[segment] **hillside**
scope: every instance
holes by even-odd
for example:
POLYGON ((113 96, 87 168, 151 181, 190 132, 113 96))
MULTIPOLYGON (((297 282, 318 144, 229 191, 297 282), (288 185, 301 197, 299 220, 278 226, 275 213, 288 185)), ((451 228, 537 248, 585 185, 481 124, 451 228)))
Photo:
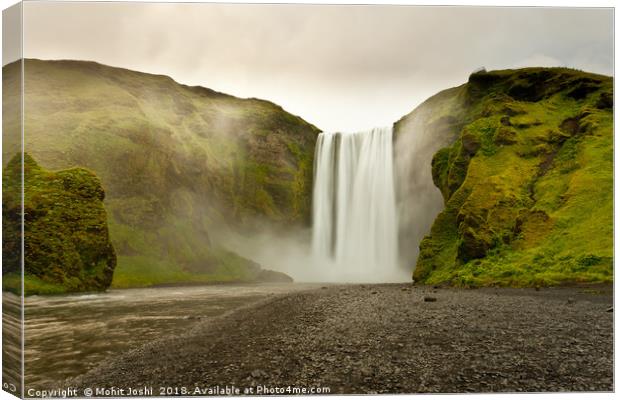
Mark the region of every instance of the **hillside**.
MULTIPOLYGON (((240 99, 204 88, 180 85, 168 77, 141 73, 90 62, 25 60, 25 149, 45 168, 55 170, 78 166, 87 168, 98 175, 106 192, 105 202, 111 239, 118 256, 118 266, 114 275, 113 286, 122 287, 199 280, 245 280, 245 260, 215 243, 212 237, 223 229, 251 231, 257 227, 307 225, 309 221, 314 144, 318 129, 272 103, 256 99, 240 99)), ((16 86, 19 78, 17 63, 4 66, 3 84, 7 89, 16 86)), ((19 144, 6 138, 3 149, 5 163, 19 150, 19 144)), ((17 128, 6 118, 5 132, 17 128)))
MULTIPOLYGON (((431 232, 421 241, 413 278, 431 284, 445 282, 462 286, 500 285, 523 286, 552 285, 570 282, 603 282, 613 280, 613 83, 611 78, 563 68, 530 68, 526 69, 473 73, 467 84, 439 93, 397 124, 398 141, 414 134, 413 125, 425 132, 423 142, 440 149, 433 154, 431 169, 426 170, 443 197, 444 207, 432 224, 431 232)), ((404 192, 399 199, 403 208, 415 207, 404 192)))
MULTIPOLYGON (((90 171, 80 168, 52 172, 44 170, 26 153, 24 159, 24 233, 25 259, 24 286, 26 294, 55 293, 82 291, 102 291, 110 286, 116 262, 116 256, 109 239, 106 214, 102 201, 105 195, 98 178, 90 171)), ((21 157, 15 156, 3 170, 3 288, 17 292, 21 291, 21 259, 20 255, 21 237, 21 157)))

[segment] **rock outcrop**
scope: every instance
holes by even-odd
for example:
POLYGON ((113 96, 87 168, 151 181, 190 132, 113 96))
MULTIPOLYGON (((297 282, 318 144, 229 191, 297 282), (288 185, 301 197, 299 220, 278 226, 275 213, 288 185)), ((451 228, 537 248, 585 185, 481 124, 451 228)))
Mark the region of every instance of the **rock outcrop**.
MULTIPOLYGON (((28 154, 24 154, 24 286, 26 294, 75 292, 80 291, 102 291, 110 286, 116 264, 116 255, 109 238, 106 212, 103 205, 105 194, 100 181, 94 173, 82 168, 76 168, 52 172, 43 169, 28 154)), ((18 154, 8 163, 3 172, 3 264, 4 288, 17 292, 21 290, 20 280, 21 268, 21 158, 18 154)))

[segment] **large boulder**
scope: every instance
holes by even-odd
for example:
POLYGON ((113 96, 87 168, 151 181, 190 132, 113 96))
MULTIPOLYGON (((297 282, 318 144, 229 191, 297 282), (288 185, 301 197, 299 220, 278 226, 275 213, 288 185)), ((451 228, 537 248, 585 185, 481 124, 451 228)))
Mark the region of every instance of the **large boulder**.
MULTIPOLYGON (((74 292, 79 291, 102 291, 110 286, 116 264, 116 255, 109 238, 106 210, 103 205, 105 194, 100 181, 96 175, 90 171, 80 168, 51 172, 41 168, 29 154, 23 154, 24 176, 24 283, 26 294, 74 292)), ((6 289, 19 291, 21 228, 21 156, 17 153, 3 170, 3 253, 4 257, 3 272, 6 289)))

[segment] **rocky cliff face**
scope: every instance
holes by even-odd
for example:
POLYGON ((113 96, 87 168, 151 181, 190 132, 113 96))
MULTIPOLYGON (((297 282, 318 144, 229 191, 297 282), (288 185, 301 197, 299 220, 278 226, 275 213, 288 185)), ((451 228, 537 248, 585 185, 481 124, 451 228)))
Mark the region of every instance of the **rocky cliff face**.
MULTIPOLYGON (((613 233, 613 98, 611 78, 568 69, 527 69, 474 73, 465 85, 441 93, 421 107, 431 109, 416 123, 429 131, 425 135, 436 138, 432 145, 449 144, 433 154, 431 166, 432 180, 443 196, 444 208, 434 221, 429 235, 422 240, 413 279, 429 283, 447 282, 465 286, 490 285, 542 285, 581 281, 607 281, 612 279, 613 233)), ((404 196, 400 198, 404 208, 416 206, 404 196)), ((402 131, 399 136, 415 134, 411 131, 402 131)))
MULTIPOLYGON (((104 192, 99 179, 90 171, 80 168, 51 172, 40 167, 28 154, 24 154, 24 234, 25 258, 24 285, 26 294, 105 290, 110 286, 116 262, 116 256, 109 238, 106 212, 103 206, 104 192)), ((21 157, 16 156, 8 163, 3 172, 3 262, 4 288, 20 292, 21 204, 21 157)))
MULTIPOLYGON (((305 225, 309 224, 314 144, 318 130, 298 117, 291 115, 275 104, 257 99, 240 99, 204 88, 183 86, 166 77, 104 66, 93 62, 25 60, 25 148, 44 168, 59 169, 81 166, 93 171, 100 177, 107 194, 105 201, 111 238, 120 259, 114 280, 116 286, 139 286, 157 283, 193 280, 245 280, 247 261, 219 247, 212 237, 221 230, 228 229, 250 232, 257 228, 305 225)), ((4 67, 3 85, 10 88, 19 77, 17 63, 4 67)), ((7 141, 3 148, 5 161, 19 151, 19 143, 7 141)))

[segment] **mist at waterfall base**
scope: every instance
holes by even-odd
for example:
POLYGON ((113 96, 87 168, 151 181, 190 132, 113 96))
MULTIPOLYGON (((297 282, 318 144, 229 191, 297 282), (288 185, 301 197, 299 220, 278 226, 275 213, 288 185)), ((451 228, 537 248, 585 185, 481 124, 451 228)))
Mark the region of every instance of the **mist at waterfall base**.
POLYGON ((460 128, 442 129, 435 124, 426 124, 431 120, 434 111, 431 104, 423 103, 413 113, 397 122, 396 136, 394 140, 394 161, 397 211, 399 227, 399 254, 401 265, 408 265, 412 273, 419 253, 419 246, 424 237, 429 234, 433 223, 444 206, 444 199, 439 189, 435 186, 432 176, 432 164, 433 156, 442 148, 450 146, 456 139, 460 128))
POLYGON ((444 205, 441 194, 432 182, 431 167, 432 155, 445 144, 418 123, 416 117, 403 126, 397 138, 390 127, 354 133, 321 133, 317 138, 315 154, 312 226, 277 229, 264 222, 262 231, 248 234, 223 229, 213 236, 215 241, 260 264, 264 268, 286 273, 297 282, 358 282, 370 283, 393 282, 409 282, 414 268, 420 241, 429 231, 433 221, 444 205))

